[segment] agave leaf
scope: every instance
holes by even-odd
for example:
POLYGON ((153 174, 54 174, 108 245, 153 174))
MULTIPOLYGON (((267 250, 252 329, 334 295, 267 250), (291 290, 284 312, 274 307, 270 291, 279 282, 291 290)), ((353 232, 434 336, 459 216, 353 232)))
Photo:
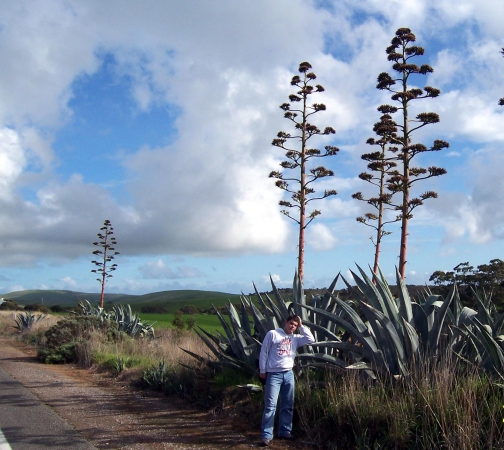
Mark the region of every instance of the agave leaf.
MULTIPOLYGON (((206 336, 208 334, 205 330, 201 330, 205 333, 204 334, 200 332, 197 330, 195 330, 196 333, 203 341, 216 357, 220 357, 221 353, 206 336)), ((183 349, 185 352, 191 354, 189 351, 183 349)), ((214 342, 218 345, 220 345, 220 343, 218 342, 214 342)))
POLYGON ((419 354, 419 337, 416 331, 413 326, 408 323, 404 317, 403 322, 406 333, 405 334, 405 348, 408 362, 412 362, 414 360, 418 360, 419 354))
POLYGON ((493 339, 490 333, 486 330, 485 325, 476 318, 475 317, 474 322, 479 330, 481 339, 480 341, 484 346, 487 353, 490 358, 493 367, 498 373, 502 373, 504 366, 504 355, 502 350, 498 343, 493 339))
POLYGON ((287 304, 290 302, 286 302, 278 290, 270 274, 270 281, 272 288, 272 290, 276 299, 276 302, 280 312, 281 317, 279 319, 279 323, 283 323, 281 322, 285 320, 285 318, 289 316, 289 310, 287 304))
POLYGON ((339 358, 325 354, 319 353, 314 354, 301 354, 297 356, 297 360, 301 363, 305 362, 314 363, 323 363, 325 368, 328 368, 329 365, 335 365, 344 368, 348 365, 345 361, 339 358))
POLYGON ((345 367, 347 368, 345 369, 358 370, 363 370, 365 369, 372 370, 375 368, 369 363, 361 361, 360 361, 345 367))
POLYGON ((467 307, 463 307, 459 315, 457 324, 455 324, 459 327, 466 325, 468 325, 472 323, 472 318, 478 315, 476 311, 472 309, 467 307))
POLYGON ((335 290, 335 288, 340 276, 339 272, 336 277, 334 279, 331 284, 322 297, 321 308, 322 309, 326 310, 329 305, 331 301, 331 295, 333 295, 335 290))
POLYGON ((454 283, 452 288, 454 291, 454 298, 452 303, 453 305, 453 311, 454 319, 453 323, 456 324, 458 323, 461 312, 462 314, 463 307, 462 303, 460 299, 460 296, 457 285, 458 284, 454 283))
MULTIPOLYGON (((306 326, 311 330, 313 334, 322 335, 319 337, 323 337, 335 340, 339 340, 339 337, 328 329, 318 324, 310 322, 311 321, 307 321, 302 324, 306 326)), ((303 306, 306 308, 310 308, 310 311, 314 311, 318 309, 316 308, 311 307, 307 306, 303 306)), ((312 346, 316 344, 310 344, 312 346)), ((324 316, 327 317, 328 319, 328 316, 324 316)), ((328 313, 331 314, 333 313, 328 313)))
POLYGON ((504 313, 503 313, 499 315, 498 314, 494 322, 494 334, 498 335, 501 334, 504 328, 504 313))
POLYGON ((493 321, 489 309, 489 301, 484 291, 482 295, 479 291, 472 289, 473 295, 475 299, 477 304, 478 314, 478 318, 480 322, 486 325, 490 325, 493 329, 493 321))
POLYGON ((384 282, 380 279, 373 273, 373 279, 375 283, 376 289, 379 292, 385 306, 385 310, 380 312, 386 315, 393 324, 393 325, 400 337, 404 346, 405 340, 405 332, 403 324, 403 319, 399 312, 398 306, 389 288, 388 287, 388 283, 384 282))
POLYGON ((237 345, 234 336, 233 332, 228 324, 222 316, 216 307, 214 305, 214 308, 215 312, 221 323, 221 325, 225 332, 228 340, 229 345, 231 346, 232 350, 235 355, 239 355, 240 354, 240 350, 237 345))
POLYGON ((276 322, 275 323, 275 327, 278 327, 279 325, 284 323, 286 317, 288 317, 289 313, 288 314, 287 308, 283 302, 279 304, 274 302, 266 292, 265 296, 269 304, 269 307, 272 312, 276 322))
POLYGON ((336 341, 323 341, 321 342, 316 342, 311 346, 316 345, 319 347, 328 347, 328 348, 340 350, 357 354, 369 360, 376 360, 376 352, 371 352, 370 350, 358 345, 353 344, 348 342, 336 341))
POLYGON ((266 335, 266 333, 272 329, 268 324, 267 320, 252 302, 251 304, 252 316, 254 320, 255 327, 256 333, 257 331, 262 341, 266 335))
POLYGON ((230 321, 233 328, 234 334, 234 342, 238 351, 235 351, 235 356, 244 358, 247 356, 243 348, 247 346, 247 342, 243 334, 244 332, 239 322, 239 317, 233 305, 229 301, 227 308, 230 321))
POLYGON ((364 313, 368 319, 378 341, 378 346, 384 354, 387 361, 387 365, 393 374, 396 374, 400 369, 403 375, 407 374, 404 369, 405 357, 403 344, 393 324, 386 315, 366 303, 362 302, 361 307, 364 313))
POLYGON ((261 392, 263 391, 263 387, 258 385, 252 384, 248 384, 244 385, 237 385, 238 388, 244 389, 251 392, 261 392))
POLYGON ((247 306, 250 307, 250 302, 243 296, 242 295, 241 302, 241 306, 240 311, 241 315, 240 322, 242 327, 248 335, 252 335, 252 333, 248 314, 247 310, 247 306))
POLYGON ((455 294, 453 289, 450 294, 444 301, 441 307, 438 311, 435 317, 434 323, 432 328, 429 332, 429 348, 433 356, 437 356, 438 351, 440 343, 440 337, 446 315, 447 310, 453 299, 455 294))
MULTIPOLYGON (((357 302, 363 301, 364 300, 361 292, 357 289, 356 289, 348 283, 346 279, 343 276, 341 277, 348 289, 357 302)), ((334 298, 334 296, 332 296, 330 297, 334 298)))
POLYGON ((352 271, 350 271, 358 287, 362 292, 366 298, 367 301, 376 309, 386 314, 386 308, 380 295, 378 291, 375 286, 362 269, 357 265, 357 267, 364 279, 363 280, 359 277, 352 271))
MULTIPOLYGON (((347 321, 340 316, 322 310, 318 310, 319 314, 325 315, 338 324, 342 328, 352 336, 355 340, 359 342, 368 350, 373 354, 377 354, 377 349, 376 344, 373 338, 369 335, 369 331, 358 315, 357 316, 358 324, 358 328, 356 328, 347 321)), ((339 299, 336 300, 344 305, 344 302, 339 299)), ((355 314, 355 310, 354 312, 349 306, 348 308, 355 314)), ((312 307, 304 306, 305 308, 309 309, 312 307)))

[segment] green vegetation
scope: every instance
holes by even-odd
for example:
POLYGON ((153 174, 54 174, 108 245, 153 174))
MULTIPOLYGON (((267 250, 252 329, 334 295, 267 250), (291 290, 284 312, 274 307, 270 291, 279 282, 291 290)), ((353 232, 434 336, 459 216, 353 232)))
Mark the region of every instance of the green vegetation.
MULTIPOLYGON (((217 315, 203 314, 193 314, 192 316, 182 315, 182 320, 186 323, 191 316, 195 319, 197 326, 213 332, 217 331, 223 334, 224 330, 217 315)), ((145 322, 155 323, 155 330, 162 330, 170 328, 173 328, 173 322, 175 318, 175 314, 148 314, 140 313, 139 315, 145 322)))
MULTIPOLYGON (((272 296, 257 293, 255 298, 243 298, 243 310, 228 303, 229 315, 206 315, 222 326, 221 336, 197 329, 201 337, 183 330, 177 332, 170 327, 156 330, 156 339, 134 338, 118 331, 116 324, 85 315, 64 318, 41 335, 30 331, 23 340, 39 344, 39 357, 46 362, 73 361, 88 367, 94 366, 147 388, 181 397, 202 407, 230 411, 237 416, 246 416, 252 428, 259 428, 262 396, 253 365, 259 342, 255 348, 246 345, 240 350, 246 331, 255 326, 258 337, 281 320, 286 311, 292 310, 302 315, 304 323, 312 329, 318 342, 299 355, 295 428, 302 433, 306 448, 409 448, 413 450, 436 448, 449 450, 502 448, 504 433, 502 425, 502 409, 504 393, 499 375, 503 369, 497 365, 502 357, 491 342, 498 342, 504 320, 492 306, 491 298, 480 293, 477 298, 478 311, 462 307, 453 288, 451 297, 427 296, 413 299, 404 285, 399 282, 399 297, 395 300, 382 277, 369 278, 361 271, 353 276, 358 286, 348 286, 352 299, 341 300, 333 282, 324 296, 307 299, 296 277, 290 297, 273 288, 272 296), (250 352, 250 370, 234 361, 246 347, 250 352), (222 352, 221 356, 203 348, 201 336, 222 352), (213 341, 210 335, 220 338, 219 342, 213 341), (461 340, 466 340, 467 345, 460 347, 461 340)), ((161 318, 148 315, 141 320, 157 320, 161 318)))
POLYGON ((503 310, 504 304, 504 261, 497 259, 492 259, 489 263, 480 265, 475 268, 467 262, 460 263, 450 271, 445 272, 440 270, 435 271, 431 276, 429 280, 437 286, 436 290, 442 295, 446 295, 446 293, 455 282, 457 284, 461 299, 464 304, 468 306, 476 307, 477 305, 473 294, 474 290, 484 291, 492 295, 493 302, 499 310, 503 310))
MULTIPOLYGON (((176 290, 172 291, 163 291, 141 295, 111 294, 105 294, 105 308, 109 308, 114 304, 129 304, 134 311, 139 311, 144 307, 162 307, 169 313, 173 313, 182 308, 193 305, 202 311, 212 310, 213 305, 220 307, 225 305, 229 299, 234 302, 239 301, 240 295, 219 292, 192 290, 176 290)), ((64 309, 74 308, 79 300, 87 300, 94 305, 98 305, 100 298, 100 293, 87 293, 59 290, 31 290, 27 291, 20 291, 3 294, 2 298, 14 300, 22 308, 28 304, 43 304, 47 307, 58 305, 64 309)))

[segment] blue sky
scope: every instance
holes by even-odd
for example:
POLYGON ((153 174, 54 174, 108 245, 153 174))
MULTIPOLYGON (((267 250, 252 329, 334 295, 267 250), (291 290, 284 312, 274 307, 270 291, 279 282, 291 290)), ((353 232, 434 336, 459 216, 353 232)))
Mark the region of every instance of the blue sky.
MULTIPOLYGON (((441 89, 439 98, 417 102, 417 111, 437 111, 442 121, 418 131, 416 139, 428 146, 435 138, 449 141, 450 149, 423 156, 418 165, 446 167, 448 175, 418 185, 421 191, 436 190, 440 196, 417 209, 410 223, 407 284, 425 284, 434 270, 450 270, 464 260, 476 266, 504 256, 503 168, 504 110, 497 102, 504 94, 504 69, 502 23, 504 4, 501 0, 366 0, 358 1, 258 0, 254 2, 187 0, 182 2, 117 0, 101 1, 0 1, 0 194, 0 293, 26 289, 65 289, 97 293, 100 286, 91 272, 95 237, 106 218, 115 228, 118 267, 106 291, 138 294, 170 289, 197 289, 249 293, 253 283, 266 290, 270 274, 280 287, 290 287, 296 266, 296 227, 278 211, 282 193, 267 176, 284 159, 281 150, 270 145, 279 130, 290 131, 279 105, 293 92, 289 82, 301 61, 309 61, 326 91, 313 101, 326 103, 327 111, 317 114, 316 124, 336 128, 336 136, 315 142, 319 146, 334 145, 342 149, 337 156, 323 161, 336 175, 320 184, 317 189, 336 189, 339 194, 315 205, 323 212, 307 229, 305 287, 325 287, 338 273, 373 264, 372 232, 354 219, 368 210, 365 204, 351 200, 352 193, 369 189, 357 176, 366 168, 359 155, 371 149, 365 143, 379 117, 376 106, 391 102, 389 95, 375 88, 378 73, 392 70, 384 52, 398 27, 410 27, 426 54, 418 62, 432 65, 435 73, 418 79, 419 88, 428 85, 441 89)), ((384 242, 381 268, 392 282, 399 251, 399 226, 395 224, 384 242)))

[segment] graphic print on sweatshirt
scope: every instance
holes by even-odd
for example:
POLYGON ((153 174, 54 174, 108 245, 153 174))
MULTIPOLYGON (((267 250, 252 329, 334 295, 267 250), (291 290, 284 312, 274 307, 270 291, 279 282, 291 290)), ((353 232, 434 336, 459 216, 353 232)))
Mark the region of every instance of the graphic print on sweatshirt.
POLYGON ((292 338, 286 337, 281 340, 278 346, 278 356, 290 356, 292 351, 292 338))

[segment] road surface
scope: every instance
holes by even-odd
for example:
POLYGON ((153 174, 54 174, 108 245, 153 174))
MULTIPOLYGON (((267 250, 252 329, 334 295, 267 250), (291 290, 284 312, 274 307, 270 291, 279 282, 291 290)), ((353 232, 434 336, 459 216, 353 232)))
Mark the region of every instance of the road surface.
POLYGON ((0 450, 38 450, 53 449, 92 450, 97 448, 84 439, 80 434, 49 407, 42 402, 4 370, 0 367, 0 450))

